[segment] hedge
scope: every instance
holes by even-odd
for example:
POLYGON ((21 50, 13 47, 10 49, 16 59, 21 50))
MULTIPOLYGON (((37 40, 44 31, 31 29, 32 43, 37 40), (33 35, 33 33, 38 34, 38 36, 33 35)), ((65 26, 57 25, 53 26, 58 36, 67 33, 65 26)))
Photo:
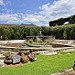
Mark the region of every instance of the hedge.
POLYGON ((51 36, 51 35, 56 37, 56 39, 75 39, 75 23, 74 25, 60 26, 51 27, 47 27, 41 26, 42 27, 36 26, 35 27, 33 26, 34 27, 28 26, 10 26, 12 27, 8 26, 0 26, 0 35, 1 39, 23 39, 27 36, 38 36, 40 32, 41 31, 44 36, 51 36))

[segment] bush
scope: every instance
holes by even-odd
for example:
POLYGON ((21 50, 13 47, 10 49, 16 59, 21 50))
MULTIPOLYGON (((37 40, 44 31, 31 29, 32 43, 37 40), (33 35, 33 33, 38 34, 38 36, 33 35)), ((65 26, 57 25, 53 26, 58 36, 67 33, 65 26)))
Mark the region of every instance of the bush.
POLYGON ((1 36, 3 40, 4 39, 7 37, 9 39, 23 39, 27 36, 38 36, 40 33, 41 30, 43 36, 51 36, 51 35, 56 37, 56 39, 75 39, 75 24, 73 25, 62 26, 50 27, 43 27, 45 26, 40 27, 36 26, 37 27, 22 26, 10 26, 12 27, 8 26, 0 26, 0 38, 1 36))
POLYGON ((67 38, 67 34, 65 30, 63 33, 63 38, 66 39, 67 38))

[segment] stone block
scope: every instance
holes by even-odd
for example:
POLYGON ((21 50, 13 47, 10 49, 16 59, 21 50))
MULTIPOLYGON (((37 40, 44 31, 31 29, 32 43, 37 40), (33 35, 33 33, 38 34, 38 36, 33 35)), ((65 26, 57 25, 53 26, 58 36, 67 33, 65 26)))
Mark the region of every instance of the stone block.
POLYGON ((20 55, 14 55, 12 56, 13 64, 20 63, 21 57, 20 55))
POLYGON ((22 58, 21 59, 22 63, 25 63, 29 61, 29 59, 27 55, 23 54, 21 56, 22 58))

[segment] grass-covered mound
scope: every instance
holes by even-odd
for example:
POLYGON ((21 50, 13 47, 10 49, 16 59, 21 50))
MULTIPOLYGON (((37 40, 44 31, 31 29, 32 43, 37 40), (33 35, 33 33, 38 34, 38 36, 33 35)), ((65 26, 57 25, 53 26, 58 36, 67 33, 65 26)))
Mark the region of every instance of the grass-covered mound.
POLYGON ((68 68, 72 68, 75 58, 75 51, 73 52, 71 52, 71 54, 57 55, 47 55, 49 56, 45 55, 38 55, 37 57, 37 61, 30 63, 25 64, 21 66, 11 67, 5 67, 0 69, 0 75, 49 75, 53 73, 61 71, 68 68))

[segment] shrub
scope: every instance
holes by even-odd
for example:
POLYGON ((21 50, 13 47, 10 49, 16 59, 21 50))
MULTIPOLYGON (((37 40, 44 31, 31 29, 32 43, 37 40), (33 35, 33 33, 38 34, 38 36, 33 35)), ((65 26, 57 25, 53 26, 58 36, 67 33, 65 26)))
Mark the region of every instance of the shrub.
POLYGON ((12 27, 8 26, 0 26, 0 38, 1 36, 4 40, 7 36, 8 39, 22 39, 26 37, 27 36, 38 36, 40 33, 41 30, 42 34, 42 35, 47 36, 51 36, 51 35, 56 37, 56 39, 75 39, 75 24, 73 25, 62 26, 48 27, 43 27, 45 26, 40 27, 36 26, 37 27, 22 26, 10 26, 12 27))

